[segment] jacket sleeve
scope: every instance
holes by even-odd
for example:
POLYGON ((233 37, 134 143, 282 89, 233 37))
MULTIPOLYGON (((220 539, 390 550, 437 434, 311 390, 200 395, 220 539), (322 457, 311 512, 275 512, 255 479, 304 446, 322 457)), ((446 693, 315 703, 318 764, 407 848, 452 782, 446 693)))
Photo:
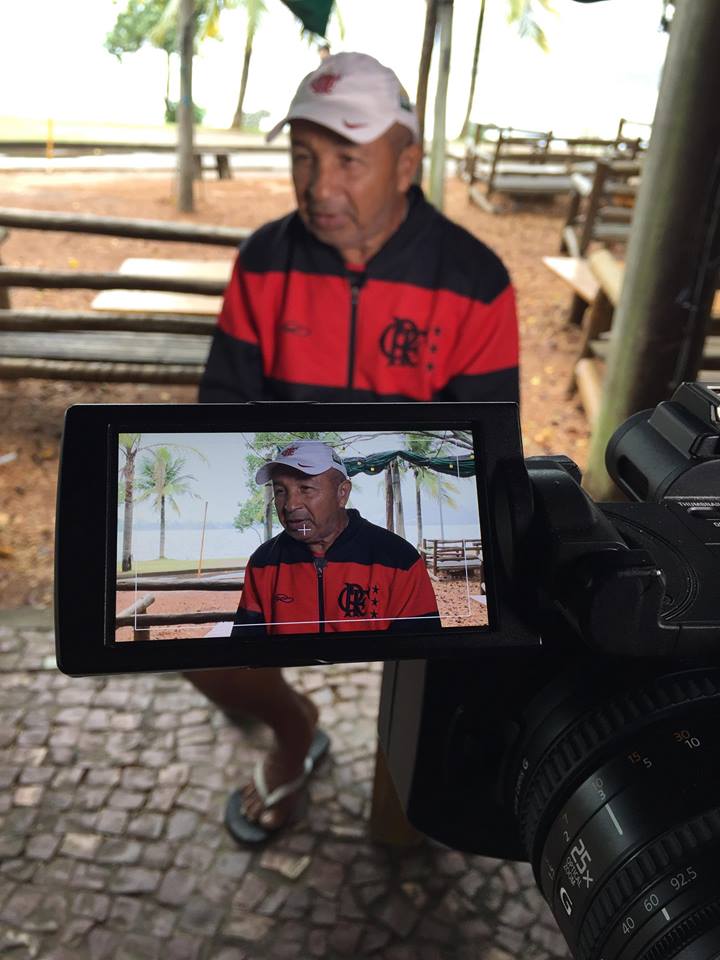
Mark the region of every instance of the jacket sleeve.
POLYGON ((249 562, 245 570, 243 588, 231 635, 232 639, 262 636, 267 635, 266 618, 263 612, 253 566, 249 562))
POLYGON ((444 388, 433 396, 434 400, 456 402, 469 401, 496 402, 500 401, 519 402, 519 382, 518 367, 519 345, 518 322, 514 292, 508 278, 506 286, 489 304, 478 299, 471 301, 465 320, 459 327, 450 360, 448 381, 444 388))
POLYGON ((240 402, 266 399, 262 357, 259 338, 257 308, 252 295, 252 286, 243 267, 241 251, 237 256, 230 281, 225 291, 223 303, 212 341, 205 369, 200 382, 198 398, 200 402, 240 402))
POLYGON ((437 603, 430 579, 423 558, 419 556, 408 570, 398 571, 398 576, 394 579, 390 603, 389 615, 395 618, 387 630, 393 633, 412 633, 439 628, 440 624, 437 603))

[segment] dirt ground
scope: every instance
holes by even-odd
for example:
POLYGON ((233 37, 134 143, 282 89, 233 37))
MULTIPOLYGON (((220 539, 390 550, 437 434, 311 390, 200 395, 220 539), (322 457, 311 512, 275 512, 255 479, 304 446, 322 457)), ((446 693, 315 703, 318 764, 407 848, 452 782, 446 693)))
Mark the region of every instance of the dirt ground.
MULTIPOLYGON (((564 398, 579 333, 564 322, 571 294, 542 264, 541 256, 557 254, 564 203, 525 203, 493 217, 468 202, 466 186, 458 180, 449 180, 445 212, 495 249, 508 265, 518 296, 521 337, 521 383, 523 436, 526 455, 553 452, 566 453, 584 467, 588 437, 587 421, 575 403, 564 398)), ((74 403, 123 402, 193 402, 194 388, 22 380, 0 382, 0 604, 5 609, 23 605, 48 606, 52 597, 54 511, 59 442, 65 408, 74 403), (2 460, 7 454, 16 456, 7 463, 2 460)), ((292 209, 292 195, 286 177, 243 174, 230 181, 204 180, 198 187, 195 214, 177 216, 171 178, 165 174, 5 173, 0 173, 0 206, 152 219, 182 219, 190 222, 255 227, 292 209)), ((5 265, 103 271, 116 269, 129 256, 217 259, 230 252, 221 248, 83 235, 13 230, 0 252, 5 265)), ((14 307, 88 308, 93 292, 15 290, 11 300, 14 307)))

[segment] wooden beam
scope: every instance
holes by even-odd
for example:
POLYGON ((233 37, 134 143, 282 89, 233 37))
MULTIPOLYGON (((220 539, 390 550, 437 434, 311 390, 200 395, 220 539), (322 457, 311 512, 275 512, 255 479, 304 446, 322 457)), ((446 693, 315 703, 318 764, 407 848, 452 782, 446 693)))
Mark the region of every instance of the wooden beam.
POLYGON ((217 226, 139 219, 103 217, 88 214, 40 211, 0 207, 0 226, 22 229, 52 230, 62 232, 84 233, 153 240, 181 241, 193 243, 226 246, 237 246, 253 232, 248 228, 232 228, 217 226))
POLYGON ((46 271, 37 269, 4 267, 0 266, 0 287, 27 287, 39 289, 87 289, 100 290, 113 289, 154 290, 219 296, 223 294, 227 284, 222 281, 197 278, 191 279, 179 277, 152 277, 145 274, 103 273, 89 273, 77 271, 46 271))
POLYGON ((216 317, 157 316, 152 314, 140 314, 129 316, 125 314, 73 313, 56 310, 19 310, 7 309, 0 311, 0 331, 34 331, 111 330, 163 333, 198 334, 211 333, 216 325, 216 317))
POLYGON ((622 288, 624 275, 624 263, 618 260, 606 249, 592 252, 588 258, 588 264, 593 275, 608 298, 615 307, 619 303, 622 288))
POLYGON ((198 385, 204 369, 204 364, 117 363, 109 361, 75 361, 0 357, 0 379, 33 379, 94 382, 151 383, 155 384, 198 385))

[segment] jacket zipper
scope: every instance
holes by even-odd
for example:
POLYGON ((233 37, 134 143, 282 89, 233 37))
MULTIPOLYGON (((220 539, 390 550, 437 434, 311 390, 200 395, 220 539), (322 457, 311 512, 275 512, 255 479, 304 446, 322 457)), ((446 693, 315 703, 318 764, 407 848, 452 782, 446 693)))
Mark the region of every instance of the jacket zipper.
POLYGON ((355 348, 357 317, 357 313, 360 291, 362 284, 362 278, 355 274, 350 281, 351 295, 350 331, 349 344, 348 369, 347 388, 352 389, 353 385, 355 348))
POLYGON ((327 563, 326 558, 315 558, 314 563, 316 570, 318 582, 319 623, 319 632, 324 634, 325 630, 324 588, 324 581, 323 577, 324 569, 327 563))

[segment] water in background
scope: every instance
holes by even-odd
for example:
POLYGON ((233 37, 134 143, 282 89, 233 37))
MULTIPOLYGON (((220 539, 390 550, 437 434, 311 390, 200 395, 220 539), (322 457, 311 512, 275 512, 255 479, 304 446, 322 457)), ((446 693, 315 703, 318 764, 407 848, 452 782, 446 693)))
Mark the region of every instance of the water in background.
MULTIPOLYGON (((206 529, 203 555, 206 560, 247 557, 261 544, 261 537, 253 530, 240 532, 232 526, 206 529)), ((168 559, 198 561, 201 538, 201 527, 184 529, 167 529, 165 539, 165 555, 168 559)), ((159 545, 159 530, 155 529, 134 529, 132 551, 135 561, 158 559, 159 545)), ((478 528, 468 524, 444 524, 444 539, 476 538, 480 535, 478 528)), ((441 538, 440 524, 423 524, 423 534, 424 538, 441 538)), ((417 527, 406 521, 406 538, 415 546, 417 527)), ((122 547, 122 524, 118 531, 117 558, 120 562, 122 547)), ((278 526, 273 533, 281 532, 278 526)))

